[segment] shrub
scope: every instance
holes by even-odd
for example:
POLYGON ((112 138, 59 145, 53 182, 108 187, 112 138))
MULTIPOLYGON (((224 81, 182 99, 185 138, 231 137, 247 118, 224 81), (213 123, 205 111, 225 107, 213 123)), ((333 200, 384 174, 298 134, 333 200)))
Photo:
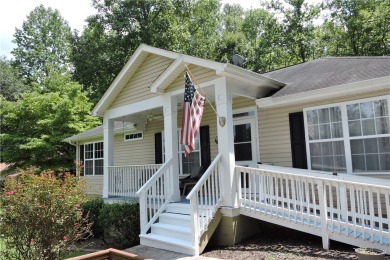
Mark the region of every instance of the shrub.
POLYGON ((81 207, 82 208, 84 217, 88 216, 91 224, 92 224, 91 229, 94 237, 103 237, 104 233, 103 228, 100 224, 99 226, 99 220, 100 212, 104 205, 104 202, 102 198, 98 197, 95 197, 91 199, 82 204, 81 207))
POLYGON ((39 175, 29 174, 24 174, 6 180, 4 191, 0 196, 0 234, 2 234, 5 246, 0 255, 6 259, 59 259, 63 253, 79 239, 87 236, 90 232, 90 225, 83 215, 80 205, 87 199, 83 191, 83 185, 78 179, 68 174, 64 174, 60 177, 55 177, 53 173, 46 172, 39 175))
POLYGON ((105 204, 100 213, 99 223, 107 232, 111 232, 113 235, 115 246, 120 249, 126 248, 135 245, 139 245, 140 223, 139 204, 132 202, 128 203, 123 203, 105 204))

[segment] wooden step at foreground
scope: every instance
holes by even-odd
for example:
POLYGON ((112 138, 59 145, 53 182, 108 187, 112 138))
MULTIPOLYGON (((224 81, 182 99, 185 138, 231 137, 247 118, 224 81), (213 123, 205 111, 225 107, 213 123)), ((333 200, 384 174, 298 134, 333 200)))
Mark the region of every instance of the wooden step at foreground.
POLYGON ((191 227, 191 217, 190 215, 186 215, 173 213, 162 213, 159 218, 159 223, 170 224, 188 227, 191 227))
POLYGON ((180 253, 190 255, 195 255, 195 249, 191 242, 184 240, 167 237, 151 233, 144 235, 140 235, 140 244, 146 246, 162 249, 180 253))
POLYGON ((178 239, 187 241, 192 242, 191 229, 190 227, 185 227, 178 225, 167 224, 161 223, 156 223, 152 225, 152 229, 150 233, 163 236, 175 239, 178 239))

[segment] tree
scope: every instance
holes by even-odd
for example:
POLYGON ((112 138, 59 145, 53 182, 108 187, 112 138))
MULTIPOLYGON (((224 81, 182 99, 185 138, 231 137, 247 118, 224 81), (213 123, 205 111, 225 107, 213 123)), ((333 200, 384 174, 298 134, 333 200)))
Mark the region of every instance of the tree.
POLYGON ((72 146, 61 141, 70 136, 98 125, 100 120, 88 114, 92 106, 87 97, 80 84, 70 81, 70 76, 54 73, 50 77, 43 79, 39 87, 36 85, 36 91, 22 94, 19 100, 15 102, 5 101, 0 102, 0 118, 2 118, 2 131, 0 135, 0 142, 2 145, 2 158, 5 162, 12 163, 19 165, 31 165, 43 167, 64 166, 68 167, 72 164, 74 156, 74 150, 72 146))
POLYGON ((310 5, 303 0, 270 0, 269 8, 277 13, 277 15, 283 17, 283 43, 289 55, 288 65, 295 64, 299 62, 304 62, 314 58, 313 55, 313 50, 317 47, 313 46, 315 37, 316 26, 314 24, 314 19, 319 16, 321 9, 321 5, 310 5))
POLYGON ((219 27, 219 9, 220 5, 218 0, 187 0, 183 1, 173 0, 145 0, 129 1, 113 0, 109 1, 99 0, 94 0, 93 5, 99 13, 87 18, 88 24, 81 36, 74 35, 74 52, 72 57, 75 67, 74 79, 84 85, 94 90, 91 94, 92 101, 96 103, 101 97, 125 63, 130 57, 138 46, 142 43, 161 48, 204 58, 215 59, 219 27))
POLYGON ((26 86, 25 86, 17 69, 11 66, 11 62, 4 57, 0 57, 0 95, 1 95, 7 100, 11 101, 15 101, 19 96, 19 95, 27 90, 26 86))
POLYGON ((331 14, 330 18, 327 19, 328 27, 334 30, 328 30, 328 34, 337 35, 341 42, 345 43, 345 47, 334 50, 330 55, 348 55, 352 56, 371 55, 386 55, 390 54, 390 2, 386 0, 328 0, 327 7, 331 14))
POLYGON ((288 60, 286 51, 284 47, 283 32, 282 25, 278 23, 277 19, 271 13, 264 9, 260 8, 260 9, 251 10, 247 13, 243 23, 243 28, 242 30, 250 47, 248 47, 246 55, 247 59, 247 68, 260 73, 270 71, 276 69, 285 65, 284 61, 288 60))
POLYGON ((70 62, 70 57, 72 49, 71 40, 72 39, 71 30, 67 23, 61 16, 58 10, 54 10, 50 8, 45 8, 42 4, 31 11, 27 18, 27 20, 23 22, 22 29, 16 29, 14 36, 14 42, 18 46, 12 52, 15 58, 14 64, 19 68, 23 76, 27 78, 28 82, 41 82, 41 80, 49 75, 51 71, 62 73, 68 72, 72 70, 72 66, 70 62))

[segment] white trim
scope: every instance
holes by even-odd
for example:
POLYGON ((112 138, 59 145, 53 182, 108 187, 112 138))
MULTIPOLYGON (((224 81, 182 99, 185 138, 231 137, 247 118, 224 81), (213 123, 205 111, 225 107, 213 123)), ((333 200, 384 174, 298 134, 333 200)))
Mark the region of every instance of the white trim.
POLYGON ((131 114, 135 114, 143 111, 148 110, 155 108, 162 107, 163 101, 163 97, 161 96, 158 96, 151 98, 141 101, 111 109, 107 111, 108 115, 108 118, 111 119, 120 118, 131 114))
POLYGON ((84 160, 83 164, 84 166, 84 172, 83 176, 85 177, 96 176, 103 176, 104 174, 104 164, 102 166, 103 173, 98 175, 95 172, 95 161, 98 160, 103 160, 104 163, 104 143, 102 139, 98 141, 89 142, 82 144, 84 147, 84 152, 83 156, 84 160), (95 145, 97 144, 100 143, 103 145, 102 150, 103 148, 103 154, 101 158, 96 158, 95 155, 95 145), (92 170, 92 174, 88 174, 88 176, 85 171, 85 162, 88 161, 92 161, 93 163, 92 170), (92 144, 92 153, 93 157, 88 159, 86 157, 86 146, 92 144))
MULTIPOLYGON (((150 91, 153 93, 159 92, 163 92, 164 90, 174 79, 169 80, 169 76, 182 66, 183 66, 183 57, 180 57, 172 62, 166 70, 154 81, 150 87, 150 91)), ((184 67, 182 67, 182 70, 184 70, 184 67)))
POLYGON ((233 78, 252 85, 257 86, 264 86, 275 89, 279 89, 280 87, 285 85, 286 84, 276 80, 275 80, 261 74, 256 73, 236 66, 229 64, 225 64, 224 69, 217 71, 217 75, 224 76, 231 78, 233 78))
POLYGON ((264 98, 256 100, 256 103, 259 108, 265 108, 280 107, 284 106, 317 101, 328 99, 336 98, 344 96, 354 95, 363 93, 376 91, 390 89, 390 76, 384 77, 362 81, 335 86, 294 94, 288 95, 281 97, 272 97, 264 98))
POLYGON ((305 137, 306 145, 306 149, 308 169, 311 170, 311 164, 310 143, 341 141, 345 142, 344 143, 344 151, 346 166, 346 172, 349 174, 370 175, 371 174, 386 174, 382 171, 374 172, 354 172, 352 162, 352 155, 350 143, 351 140, 356 140, 373 138, 390 137, 390 133, 388 134, 372 135, 363 135, 354 137, 350 137, 349 132, 347 109, 347 106, 351 104, 357 104, 366 102, 370 102, 378 100, 387 100, 388 104, 388 114, 390 119, 390 95, 385 95, 383 96, 379 96, 361 99, 351 100, 348 101, 329 104, 311 107, 303 108, 304 116, 305 137), (342 125, 343 137, 339 138, 324 139, 314 140, 309 140, 307 124, 307 111, 317 110, 325 108, 330 108, 332 107, 339 107, 341 112, 342 125))

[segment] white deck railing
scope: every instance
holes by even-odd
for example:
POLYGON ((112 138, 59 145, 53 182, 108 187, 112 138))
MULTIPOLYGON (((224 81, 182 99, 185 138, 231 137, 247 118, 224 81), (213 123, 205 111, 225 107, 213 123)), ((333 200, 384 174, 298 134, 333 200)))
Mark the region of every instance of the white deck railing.
POLYGON ((136 197, 136 193, 157 171, 161 165, 157 164, 153 164, 151 165, 140 165, 118 166, 112 166, 108 167, 109 183, 108 187, 109 187, 108 195, 111 196, 136 197))
POLYGON ((147 233, 153 223, 157 220, 159 216, 165 209, 166 205, 172 201, 173 194, 173 190, 170 186, 172 182, 172 175, 171 171, 172 167, 172 159, 170 159, 164 163, 152 177, 140 188, 136 194, 139 198, 140 210, 141 234, 143 235, 147 233))
POLYGON ((389 231, 390 223, 390 186, 364 178, 356 178, 345 176, 329 176, 313 173, 307 173, 303 170, 299 172, 295 169, 288 170, 282 167, 259 166, 259 169, 236 166, 236 174, 238 187, 238 197, 242 214, 266 221, 320 236, 322 237, 324 249, 329 247, 329 239, 335 240, 357 246, 378 248, 390 253, 390 235, 389 231))
POLYGON ((199 239, 204 232, 207 231, 208 225, 213 218, 216 212, 220 206, 222 200, 221 189, 220 170, 221 154, 218 154, 213 161, 201 178, 194 187, 188 195, 186 199, 190 200, 192 223, 193 245, 195 249, 196 254, 199 254, 199 239))

